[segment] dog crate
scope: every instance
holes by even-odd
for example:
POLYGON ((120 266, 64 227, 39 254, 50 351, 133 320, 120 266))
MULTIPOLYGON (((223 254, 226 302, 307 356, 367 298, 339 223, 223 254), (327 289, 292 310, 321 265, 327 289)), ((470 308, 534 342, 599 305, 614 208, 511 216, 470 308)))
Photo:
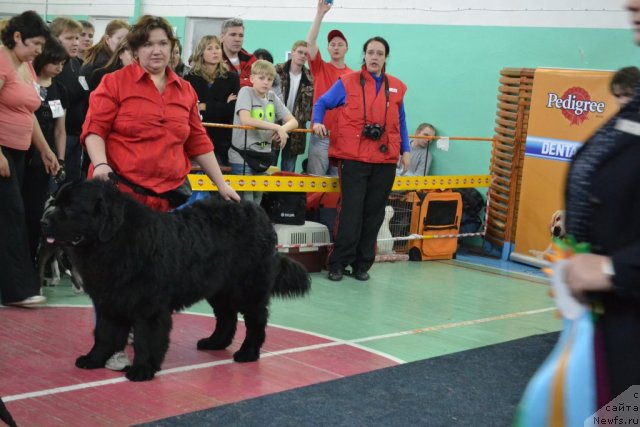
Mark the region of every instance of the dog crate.
POLYGON ((411 233, 422 235, 425 239, 409 241, 409 258, 414 261, 425 260, 452 259, 457 249, 458 237, 445 237, 435 238, 438 236, 455 235, 459 234, 462 211, 462 199, 460 193, 451 191, 431 191, 427 192, 410 192, 406 198, 412 202, 411 233))
POLYGON ((324 225, 316 222, 309 221, 305 221, 304 225, 296 225, 274 224, 274 228, 276 232, 279 246, 278 251, 287 255, 304 265, 309 272, 317 272, 321 271, 325 264, 327 253, 327 245, 330 244, 330 237, 328 228, 324 225))
MULTIPOLYGON (((405 237, 411 235, 411 222, 413 207, 413 198, 404 192, 391 192, 387 205, 393 207, 394 213, 389 223, 389 227, 392 237, 405 237)), ((407 254, 409 250, 409 240, 398 240, 393 242, 393 253, 407 254)))

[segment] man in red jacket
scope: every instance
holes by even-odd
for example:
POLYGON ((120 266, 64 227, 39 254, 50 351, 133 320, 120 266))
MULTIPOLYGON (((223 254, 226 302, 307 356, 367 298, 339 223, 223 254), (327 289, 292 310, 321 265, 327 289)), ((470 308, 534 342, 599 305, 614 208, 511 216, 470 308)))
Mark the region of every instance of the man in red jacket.
MULTIPOLYGON (((325 15, 333 6, 325 0, 317 0, 317 11, 307 37, 307 53, 309 66, 314 82, 314 94, 313 99, 314 103, 343 75, 353 71, 345 64, 344 58, 348 50, 348 43, 344 34, 339 30, 335 29, 330 31, 327 37, 328 45, 327 49, 330 58, 328 62, 323 59, 317 43, 317 39, 321 23, 325 15)), ((332 136, 337 127, 337 111, 328 111, 324 119, 324 123, 329 133, 324 135, 312 135, 310 141, 307 170, 310 175, 338 175, 335 167, 330 166, 328 151, 329 143, 334 141, 332 136)))
POLYGON ((251 69, 252 65, 257 59, 250 53, 243 49, 244 35, 244 24, 242 19, 238 18, 232 18, 223 22, 221 29, 221 35, 220 39, 222 44, 223 57, 225 62, 231 71, 235 71, 240 77, 240 87, 253 86, 250 81, 251 69))

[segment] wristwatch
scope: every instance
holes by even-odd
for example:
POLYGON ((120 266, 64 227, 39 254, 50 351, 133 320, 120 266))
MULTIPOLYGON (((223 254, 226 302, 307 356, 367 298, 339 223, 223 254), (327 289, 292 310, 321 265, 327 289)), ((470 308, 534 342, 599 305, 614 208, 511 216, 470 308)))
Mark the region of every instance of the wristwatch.
POLYGON ((601 269, 602 273, 611 278, 615 276, 615 272, 613 264, 611 258, 606 258, 602 261, 601 265, 601 269))

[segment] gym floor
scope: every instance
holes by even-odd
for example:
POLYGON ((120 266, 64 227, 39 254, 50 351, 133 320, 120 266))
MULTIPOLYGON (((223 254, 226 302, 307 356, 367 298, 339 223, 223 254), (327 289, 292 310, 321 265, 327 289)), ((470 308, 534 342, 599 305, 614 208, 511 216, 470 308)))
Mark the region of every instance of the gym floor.
POLYGON ((34 309, 0 308, 0 395, 20 426, 76 425, 80 426, 127 425, 146 422, 404 363, 560 330, 562 322, 556 317, 554 304, 548 293, 547 281, 537 269, 475 255, 459 253, 456 259, 443 261, 376 263, 372 269, 370 282, 360 282, 346 276, 342 282, 329 282, 325 272, 312 274, 312 291, 307 298, 295 300, 273 300, 266 342, 259 362, 244 364, 233 363, 232 356, 244 337, 242 324, 231 347, 223 351, 196 351, 196 339, 209 335, 215 322, 207 303, 198 303, 184 312, 175 315, 170 348, 162 370, 152 382, 131 383, 120 373, 102 369, 87 371, 73 367, 75 358, 89 350, 92 344, 93 310, 88 296, 74 294, 68 280, 43 290, 49 301, 44 307, 34 309))

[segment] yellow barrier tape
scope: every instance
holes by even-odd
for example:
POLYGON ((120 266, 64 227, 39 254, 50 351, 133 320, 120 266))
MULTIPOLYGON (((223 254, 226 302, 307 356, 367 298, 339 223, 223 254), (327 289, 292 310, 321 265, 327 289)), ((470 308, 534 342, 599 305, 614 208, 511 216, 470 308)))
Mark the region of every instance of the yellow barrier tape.
MULTIPOLYGON (((249 175, 225 175, 226 182, 237 191, 268 191, 291 192, 340 192, 339 178, 317 177, 272 176, 266 175, 255 176, 249 175)), ((491 183, 491 175, 460 175, 444 176, 418 176, 396 177, 392 191, 413 190, 441 190, 457 188, 489 187, 491 183)), ((217 188, 206 175, 190 174, 189 179, 194 191, 213 191, 217 188)))

